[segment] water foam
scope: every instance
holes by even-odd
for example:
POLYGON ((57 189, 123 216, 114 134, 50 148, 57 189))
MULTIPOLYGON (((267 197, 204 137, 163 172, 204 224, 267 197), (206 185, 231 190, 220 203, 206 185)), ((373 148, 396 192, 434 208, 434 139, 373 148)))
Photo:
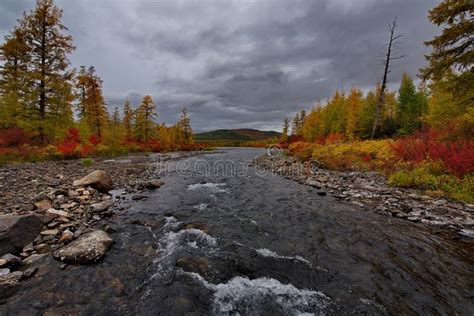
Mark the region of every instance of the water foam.
POLYGON ((193 208, 200 211, 206 210, 208 206, 208 204, 202 203, 200 204, 193 207, 193 208))
POLYGON ((311 262, 304 258, 300 256, 285 256, 279 255, 276 253, 268 249, 264 248, 260 249, 257 249, 256 252, 260 255, 266 257, 270 257, 282 259, 291 260, 295 260, 303 262, 310 266, 312 265, 311 262))
POLYGON ((225 283, 216 284, 208 283, 200 274, 189 272, 183 272, 201 283, 208 289, 214 291, 213 302, 213 309, 215 314, 245 314, 264 313, 266 308, 265 305, 270 305, 277 308, 286 314, 293 315, 306 315, 323 314, 324 310, 331 305, 331 300, 323 292, 297 288, 291 284, 284 284, 277 280, 272 278, 265 278, 250 279, 246 277, 235 277, 225 283))
POLYGON ((223 187, 227 185, 224 183, 198 183, 196 184, 192 184, 188 185, 188 190, 195 190, 204 188, 209 190, 214 193, 227 193, 229 192, 221 187, 223 187))

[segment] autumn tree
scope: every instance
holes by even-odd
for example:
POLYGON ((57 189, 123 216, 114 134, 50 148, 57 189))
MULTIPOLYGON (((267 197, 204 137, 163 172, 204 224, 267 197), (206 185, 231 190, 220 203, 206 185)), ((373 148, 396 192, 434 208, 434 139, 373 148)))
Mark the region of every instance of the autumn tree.
POLYGON ((428 62, 428 66, 420 70, 422 78, 426 80, 441 81, 445 81, 447 89, 451 90, 453 94, 460 102, 473 104, 474 100, 474 56, 473 52, 474 40, 474 1, 462 1, 444 0, 437 6, 430 11, 428 16, 431 22, 439 27, 443 26, 442 33, 424 44, 431 47, 434 50, 430 54, 425 56, 428 62))
POLYGON ((289 125, 289 120, 288 118, 284 118, 283 123, 283 127, 280 140, 281 143, 286 143, 288 141, 289 125))
POLYGON ((27 103, 28 91, 27 86, 27 73, 29 57, 28 52, 28 48, 25 41, 25 34, 21 29, 15 28, 10 34, 5 37, 5 43, 0 46, 0 101, 0 128, 7 128, 21 125, 22 117, 25 113, 24 105, 27 103))
POLYGON ((403 75, 398 93, 398 120, 399 128, 398 133, 404 135, 411 134, 421 127, 421 120, 423 112, 423 95, 418 93, 412 80, 405 72, 403 75))
POLYGON ((345 109, 345 133, 349 140, 354 140, 359 130, 359 123, 360 113, 363 103, 363 94, 361 90, 356 88, 352 88, 346 100, 345 99, 346 104, 345 109))
POLYGON ((343 133, 345 130, 344 107, 345 109, 345 95, 343 91, 336 90, 333 96, 329 100, 325 108, 324 115, 324 120, 325 134, 336 133, 343 133))
POLYGON ((85 118, 86 112, 86 92, 88 87, 89 77, 87 70, 85 66, 80 66, 80 69, 76 76, 74 80, 75 90, 76 88, 77 109, 79 118, 81 119, 85 118))
POLYGON ((96 136, 100 139, 104 138, 108 125, 109 117, 102 91, 102 81, 98 75, 97 75, 94 67, 90 66, 87 72, 87 77, 85 99, 85 109, 84 118, 88 125, 92 134, 96 136))
POLYGON ((294 136, 298 136, 300 127, 300 114, 298 113, 297 112, 293 120, 292 125, 291 135, 294 136))
POLYGON ((190 122, 190 119, 187 112, 186 108, 183 108, 180 120, 178 124, 180 132, 182 136, 182 140, 185 145, 189 145, 193 143, 193 133, 190 122))
POLYGON ((124 104, 123 113, 123 123, 125 131, 125 136, 128 141, 132 138, 133 134, 134 113, 134 112, 131 107, 130 103, 127 99, 124 104))
POLYGON ((47 127, 50 126, 72 121, 71 103, 73 99, 71 87, 72 72, 68 70, 69 62, 67 57, 75 48, 72 43, 72 37, 63 33, 67 29, 61 22, 62 10, 55 6, 53 0, 38 0, 35 9, 28 14, 24 14, 19 26, 25 37, 25 44, 28 48, 28 85, 31 95, 31 102, 29 106, 34 110, 30 122, 37 129, 41 142, 46 142, 47 127))
POLYGON ((154 104, 151 96, 148 95, 143 98, 142 102, 137 110, 136 114, 135 123, 135 135, 138 141, 146 143, 154 137, 155 123, 153 119, 157 118, 156 105, 154 104))
POLYGON ((323 113, 324 109, 322 105, 318 104, 307 116, 304 122, 303 129, 303 135, 305 140, 312 142, 316 141, 320 137, 324 136, 325 124, 323 120, 323 113))

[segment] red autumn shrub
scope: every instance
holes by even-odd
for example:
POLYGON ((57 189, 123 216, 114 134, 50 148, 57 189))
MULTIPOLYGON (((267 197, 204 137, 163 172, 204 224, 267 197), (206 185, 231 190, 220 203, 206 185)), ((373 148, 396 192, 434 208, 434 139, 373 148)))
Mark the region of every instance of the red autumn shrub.
POLYGON ((91 135, 88 139, 89 142, 94 146, 99 145, 97 144, 101 143, 101 138, 97 135, 91 135))
POLYGON ((28 137, 25 132, 21 128, 15 127, 13 128, 12 128, 0 130, 0 147, 14 147, 22 145, 28 142, 28 137))
POLYGON ((304 142, 304 137, 299 135, 290 135, 288 141, 288 143, 303 142, 304 142))
POLYGON ((79 131, 75 128, 69 128, 67 131, 65 138, 62 141, 61 140, 57 146, 58 151, 63 155, 66 157, 70 158, 77 157, 78 153, 76 149, 79 146, 80 142, 80 136, 79 131))
POLYGON ((82 157, 86 157, 90 155, 93 151, 93 148, 90 146, 86 144, 85 144, 81 146, 80 150, 80 154, 82 157))
POLYGON ((308 160, 311 158, 313 149, 313 144, 306 142, 300 141, 290 145, 288 148, 290 154, 304 161, 308 160))
POLYGON ((439 133, 431 130, 420 132, 401 139, 394 143, 392 147, 396 156, 405 161, 418 164, 425 160, 440 161, 447 171, 459 177, 461 177, 468 173, 474 172, 474 142, 469 140, 449 140, 443 141, 439 133))
POLYGON ((325 144, 337 143, 342 142, 345 140, 345 135, 342 133, 332 133, 328 135, 327 135, 324 140, 325 144))

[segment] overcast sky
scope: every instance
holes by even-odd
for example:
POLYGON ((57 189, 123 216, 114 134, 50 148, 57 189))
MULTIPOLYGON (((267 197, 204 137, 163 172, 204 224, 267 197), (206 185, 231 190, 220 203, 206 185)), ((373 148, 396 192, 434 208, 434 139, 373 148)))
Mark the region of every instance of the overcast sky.
MULTIPOLYGON (((182 107, 186 106, 190 113, 193 127, 196 131, 240 127, 281 130, 281 120, 303 108, 310 109, 317 100, 325 100, 335 89, 356 86, 366 90, 372 88, 382 75, 381 61, 378 56, 387 40, 387 23, 397 15, 399 24, 398 31, 404 35, 398 49, 406 58, 394 62, 390 78, 393 89, 404 71, 414 76, 425 63, 423 55, 429 51, 421 44, 439 31, 427 21, 427 12, 439 2, 431 0, 199 0, 192 1, 165 0, 56 0, 57 5, 64 10, 63 22, 67 26, 77 48, 69 58, 73 66, 94 65, 104 82, 104 94, 109 107, 122 106, 127 98, 136 107, 145 94, 152 95, 159 112, 159 120, 170 124, 177 120, 182 107)), ((17 18, 34 7, 35 0, 0 0, 0 35, 4 36, 16 23, 17 18)))

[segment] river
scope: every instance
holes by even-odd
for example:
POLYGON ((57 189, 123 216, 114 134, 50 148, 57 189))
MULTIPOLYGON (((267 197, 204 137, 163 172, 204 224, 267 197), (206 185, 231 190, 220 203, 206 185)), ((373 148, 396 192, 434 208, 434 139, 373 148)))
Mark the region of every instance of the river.
POLYGON ((125 196, 115 216, 106 222, 115 242, 103 261, 95 265, 61 267, 60 263, 48 257, 47 268, 40 269, 36 277, 23 283, 21 290, 0 306, 0 315, 15 314, 79 314, 83 315, 114 314, 169 315, 194 314, 236 315, 390 315, 397 314, 472 315, 474 311, 474 268, 473 244, 466 241, 449 239, 420 224, 376 214, 327 195, 320 197, 315 189, 247 165, 250 160, 265 152, 260 149, 224 149, 215 153, 169 162, 166 168, 156 169, 165 183, 161 189, 149 193, 148 200, 134 201, 125 196))

